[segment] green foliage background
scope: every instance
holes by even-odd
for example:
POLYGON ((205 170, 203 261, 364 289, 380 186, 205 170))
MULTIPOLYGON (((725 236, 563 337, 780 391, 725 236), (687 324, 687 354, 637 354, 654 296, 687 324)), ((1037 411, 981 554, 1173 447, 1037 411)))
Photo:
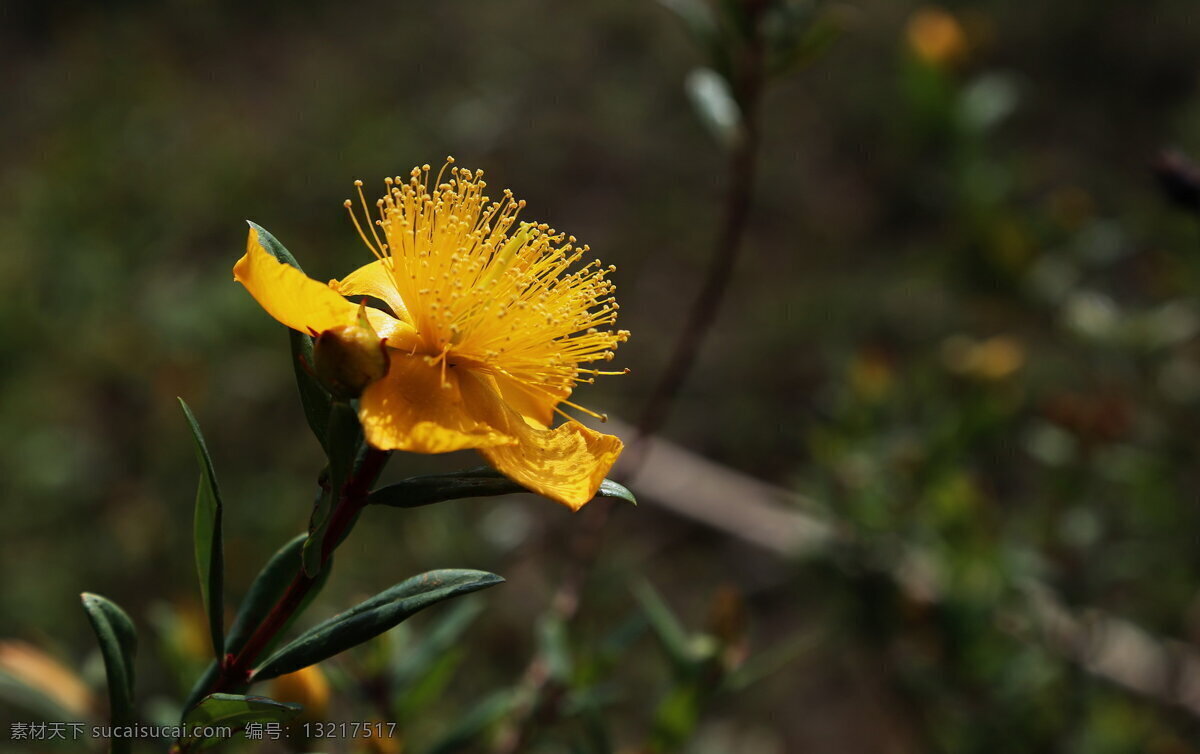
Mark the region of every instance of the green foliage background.
MULTIPOLYGON (((1158 195, 1148 166, 1163 144, 1200 152, 1192 2, 948 3, 967 30, 970 52, 962 64, 938 69, 915 60, 904 38, 914 3, 861 0, 842 9, 847 32, 813 67, 777 82, 764 101, 763 166, 749 246, 718 324, 665 434, 716 461, 802 492, 857 537, 850 553, 786 564, 646 506, 617 513, 571 643, 600 672, 602 638, 638 611, 627 584, 648 577, 689 625, 699 629, 718 584, 731 583, 748 601, 754 650, 812 632, 821 637, 798 661, 713 707, 689 751, 1193 752, 1200 733, 1193 717, 1115 688, 998 627, 996 617, 1028 577, 1046 580, 1071 604, 1104 609, 1187 645, 1200 641, 1196 426, 1200 413, 1200 225, 1158 195), (896 591, 884 555, 899 542, 923 548, 947 595, 936 608, 896 591), (1019 367, 999 376, 961 356, 998 335, 1017 345, 1019 367)), ((0 257, 0 473, 4 522, 0 530, 0 635, 31 639, 93 675, 96 663, 77 593, 94 589, 120 602, 139 623, 196 610, 197 594, 189 551, 195 468, 174 396, 185 396, 203 423, 225 494, 227 589, 237 595, 268 555, 306 521, 321 457, 298 408, 284 333, 230 278, 250 218, 270 229, 316 278, 339 277, 367 258, 341 205, 357 177, 369 184, 449 154, 530 202, 528 215, 573 233, 617 267, 622 326, 634 332, 616 362, 635 371, 579 392, 585 405, 633 418, 659 372, 708 257, 725 161, 691 110, 680 83, 699 58, 676 19, 654 2, 258 3, 179 1, 10 5, 0 16, 3 112, 0 127, 0 257)), ((345 547, 318 612, 326 616, 409 573, 453 564, 507 576, 463 641, 459 670, 412 734, 418 742, 490 691, 518 679, 535 639, 529 616, 541 613, 568 559, 563 544, 584 518, 530 497, 370 512, 345 547)), ((641 741, 670 675, 652 642, 641 637, 612 663, 622 691, 607 716, 619 741, 641 741)), ((368 714, 353 688, 373 660, 366 655, 342 662, 338 714, 349 720, 368 714)), ((389 476, 449 469, 476 462, 463 458, 396 458, 389 476)), ((140 667, 149 694, 172 698, 170 673, 140 667)))

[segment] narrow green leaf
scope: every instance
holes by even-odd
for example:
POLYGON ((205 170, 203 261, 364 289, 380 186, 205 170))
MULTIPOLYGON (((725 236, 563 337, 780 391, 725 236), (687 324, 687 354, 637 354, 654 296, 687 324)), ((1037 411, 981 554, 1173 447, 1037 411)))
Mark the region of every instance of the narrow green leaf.
POLYGON ((733 671, 723 682, 725 688, 736 693, 783 669, 785 666, 811 652, 820 645, 823 638, 818 632, 808 632, 793 635, 774 646, 748 659, 744 664, 733 671))
POLYGON ((252 583, 241 603, 230 630, 227 641, 228 651, 235 654, 241 650, 255 630, 282 596, 300 569, 300 551, 307 536, 302 534, 295 537, 280 548, 263 567, 252 583))
POLYGON ((252 221, 247 220, 248 225, 256 232, 260 246, 279 261, 297 269, 303 271, 294 256, 269 232, 263 227, 252 221))
POLYGON ((426 674, 439 658, 458 644, 459 639, 483 610, 483 605, 476 598, 459 601, 439 619, 433 627, 415 647, 409 648, 402 654, 392 667, 391 674, 393 688, 402 693, 406 689, 414 685, 420 678, 426 674))
POLYGON ((781 7, 766 29, 768 36, 767 72, 773 77, 784 75, 809 64, 820 58, 845 32, 852 22, 846 7, 834 6, 815 18, 811 12, 788 12, 781 7))
POLYGON ((212 660, 193 685, 181 708, 181 719, 197 705, 217 680, 219 669, 219 664, 217 660, 212 660))
POLYGON ((502 577, 486 572, 461 569, 447 569, 428 572, 411 578, 314 627, 274 654, 255 674, 254 681, 265 680, 310 666, 386 632, 420 610, 447 599, 488 587, 503 581, 502 577))
MULTIPOLYGON (((445 474, 425 475, 412 477, 374 491, 367 499, 367 505, 382 505, 401 508, 413 508, 456 499, 492 496, 525 492, 535 494, 490 467, 485 466, 445 474)), ((602 482, 596 496, 618 498, 636 505, 636 500, 631 492, 623 486, 607 478, 602 482)))
MULTIPOLYGON (((282 596, 301 569, 301 552, 308 534, 300 534, 288 542, 275 553, 255 578, 241 603, 226 640, 227 651, 236 655, 245 645, 255 630, 259 626, 282 596)), ((327 567, 310 588, 304 599, 289 620, 276 635, 276 639, 264 648, 264 652, 270 652, 290 626, 320 592, 326 583, 329 572, 327 567)), ((193 687, 183 707, 185 713, 194 707, 211 687, 217 676, 218 666, 214 660, 193 687)))
POLYGON ((437 743, 429 749, 429 754, 451 754, 465 749, 489 729, 514 711, 521 701, 521 695, 516 689, 503 689, 493 693, 461 715, 437 743))
POLYGON ((680 671, 687 671, 693 668, 696 662, 689 636, 665 602, 655 589, 647 581, 639 581, 632 586, 634 595, 640 604, 647 620, 671 662, 680 671))
MULTIPOLYGON (((229 728, 236 732, 240 731, 249 723, 285 723, 299 715, 303 709, 300 705, 275 701, 265 697, 220 693, 206 696, 183 720, 183 725, 189 728, 229 728)), ((226 737, 205 738, 198 736, 189 736, 179 740, 184 751, 198 751, 227 740, 226 737)))
POLYGON ((364 444, 362 429, 355 409, 349 402, 337 401, 332 404, 327 431, 326 446, 329 458, 328 483, 327 491, 318 500, 310 519, 309 536, 303 547, 303 566, 306 574, 313 576, 320 573, 323 544, 332 512, 344 486, 352 474, 364 444))
POLYGON ((178 398, 194 440, 200 473, 194 512, 194 543, 195 557, 202 598, 208 616, 210 633, 215 658, 219 661, 224 656, 223 601, 223 553, 222 520, 223 507, 214 467, 198 422, 187 403, 178 398))
POLYGON ((324 450, 328 453, 327 437, 332 398, 312 372, 314 340, 309 334, 288 329, 291 347, 294 372, 306 421, 324 450))
MULTIPOLYGON (((327 432, 331 401, 330 395, 310 371, 313 363, 313 340, 310 334, 289 330, 289 337, 291 345, 294 371, 306 420, 316 438, 328 453, 327 432)), ((247 221, 251 228, 256 232, 260 245, 278 261, 303 271, 293 255, 270 233, 252 221, 247 221)))
MULTIPOLYGON (((101 596, 85 592, 81 596, 82 603, 99 643, 105 665, 109 692, 111 718, 113 726, 128 726, 135 721, 133 696, 134 684, 134 660, 136 653, 137 638, 133 623, 125 612, 114 603, 101 596)), ((113 754, 124 754, 131 751, 132 739, 113 738, 111 746, 113 754)))
POLYGON ((565 685, 569 682, 573 667, 565 623, 560 616, 552 613, 538 622, 537 633, 539 652, 545 661, 548 679, 560 685, 565 685))
POLYGON ((623 485, 610 479, 604 479, 601 484, 597 492, 596 497, 614 498, 623 500, 637 507, 637 502, 635 497, 631 491, 623 485))
POLYGON ((441 697, 441 693, 465 657, 464 646, 460 640, 463 634, 483 610, 483 603, 473 597, 456 602, 434 625, 415 646, 405 648, 392 664, 390 673, 396 719, 401 721, 409 719, 423 708, 441 697))

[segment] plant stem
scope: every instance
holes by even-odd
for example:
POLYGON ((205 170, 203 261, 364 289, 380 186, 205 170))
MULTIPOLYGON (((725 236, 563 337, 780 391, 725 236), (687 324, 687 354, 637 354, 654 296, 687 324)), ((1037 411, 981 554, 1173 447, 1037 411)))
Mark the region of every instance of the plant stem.
MULTIPOLYGON (((766 78, 764 63, 765 49, 760 27, 763 4, 751 7, 753 32, 731 85, 742 113, 741 131, 728 156, 729 183, 724 198, 724 213, 714 242, 712 256, 704 282, 698 292, 668 362, 636 426, 636 434, 626 448, 619 479, 624 482, 636 477, 644 459, 644 438, 656 432, 665 423, 676 396, 690 372, 724 298, 741 251, 753 201, 759 142, 759 105, 766 78)), ((516 710, 492 749, 495 754, 514 754, 526 748, 537 723, 548 724, 558 716, 561 689, 554 688, 543 656, 535 652, 526 668, 521 684, 527 691, 527 701, 516 710)), ((583 523, 574 540, 569 566, 555 593, 551 609, 559 620, 569 624, 579 611, 584 584, 603 546, 605 528, 616 503, 596 501, 602 507, 583 523)))
MULTIPOLYGON (((220 674, 208 693, 220 692, 245 684, 251 679, 253 666, 259 657, 296 615, 305 598, 317 580, 317 576, 309 576, 301 568, 283 594, 237 655, 223 664, 220 674)), ((326 566, 333 551, 349 532, 364 506, 371 487, 382 471, 389 454, 385 451, 368 448, 362 462, 341 490, 322 544, 321 557, 322 569, 326 566)))
POLYGON ((704 281, 692 304, 663 373, 654 387, 636 426, 636 433, 628 449, 624 469, 624 478, 635 477, 643 462, 644 448, 639 440, 658 431, 666 423, 675 400, 690 373, 727 293, 737 261, 741 254, 753 202, 759 142, 759 106, 764 85, 764 53, 762 39, 755 20, 755 35, 745 50, 743 60, 730 84, 741 111, 740 133, 730 150, 727 165, 729 182, 725 195, 721 224, 714 239, 712 254, 704 281))

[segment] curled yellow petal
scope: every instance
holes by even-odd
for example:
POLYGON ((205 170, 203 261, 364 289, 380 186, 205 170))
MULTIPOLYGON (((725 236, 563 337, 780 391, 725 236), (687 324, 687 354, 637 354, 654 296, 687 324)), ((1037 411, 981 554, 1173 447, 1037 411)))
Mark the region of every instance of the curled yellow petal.
MULTIPOLYGON (((318 333, 338 327, 357 324, 359 306, 349 301, 325 284, 309 278, 296 268, 278 261, 262 247, 256 228, 249 230, 246 253, 233 267, 234 276, 273 318, 292 329, 308 333, 318 333)), ((416 334, 412 327, 377 309, 367 309, 368 320, 381 338, 386 338, 391 347, 406 348, 415 342, 416 334)))
POLYGON ((339 281, 331 281, 330 287, 343 295, 350 297, 361 296, 370 296, 385 302, 392 310, 396 317, 406 322, 411 322, 407 308, 397 290, 392 274, 390 258, 382 258, 359 268, 339 281))
POLYGON ((358 307, 324 284, 309 278, 296 268, 278 261, 261 246, 256 229, 250 228, 246 253, 234 266, 234 276, 272 317, 290 328, 303 332, 319 332, 340 326, 356 324, 358 307))
POLYGON ((360 398, 359 415, 367 441, 376 448, 424 453, 439 453, 513 443, 516 439, 467 411, 461 391, 463 369, 445 366, 443 362, 432 363, 424 356, 393 351, 388 376, 367 387, 360 398))
POLYGON ((499 471, 532 491, 577 510, 594 497, 600 485, 622 450, 623 444, 619 438, 594 431, 574 421, 569 421, 552 430, 531 427, 517 411, 505 404, 487 378, 466 372, 460 379, 462 394, 471 413, 517 439, 515 444, 480 447, 480 452, 499 471))

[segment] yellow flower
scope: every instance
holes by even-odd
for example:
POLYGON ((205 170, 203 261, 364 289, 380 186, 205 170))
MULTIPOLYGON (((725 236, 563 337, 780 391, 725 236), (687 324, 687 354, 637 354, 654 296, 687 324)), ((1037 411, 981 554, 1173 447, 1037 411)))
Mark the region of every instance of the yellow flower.
POLYGON ((969 50, 966 34, 959 22, 955 17, 943 9, 935 6, 926 6, 920 8, 911 15, 907 24, 906 33, 909 46, 919 59, 935 67, 944 67, 958 63, 966 58, 969 50))
POLYGON ((234 275, 272 317, 295 330, 316 333, 357 324, 360 307, 345 297, 370 297, 388 308, 367 308, 368 323, 387 345, 390 356, 387 375, 367 386, 360 398, 359 415, 367 441, 376 448, 434 454, 476 447, 496 469, 526 488, 577 509, 591 499, 623 447, 618 438, 593 431, 561 412, 575 385, 609 373, 583 365, 610 360, 629 332, 605 329, 615 323, 617 308, 607 268, 596 261, 576 266, 589 248, 543 224, 516 221, 524 204, 506 190, 498 202, 487 198, 482 173, 452 167, 452 158, 431 184, 429 166, 413 169, 408 180, 387 178, 385 196, 376 202, 378 218, 373 220, 358 181, 358 192, 367 221, 365 228, 350 209, 357 229, 376 259, 342 279, 320 284, 268 254, 251 228, 246 253, 234 266, 234 275), (569 420, 552 429, 556 412, 569 420))
POLYGON ((270 698, 280 701, 299 704, 304 708, 301 714, 303 720, 315 721, 327 719, 331 694, 329 681, 318 665, 312 665, 278 677, 272 680, 270 686, 270 698))

